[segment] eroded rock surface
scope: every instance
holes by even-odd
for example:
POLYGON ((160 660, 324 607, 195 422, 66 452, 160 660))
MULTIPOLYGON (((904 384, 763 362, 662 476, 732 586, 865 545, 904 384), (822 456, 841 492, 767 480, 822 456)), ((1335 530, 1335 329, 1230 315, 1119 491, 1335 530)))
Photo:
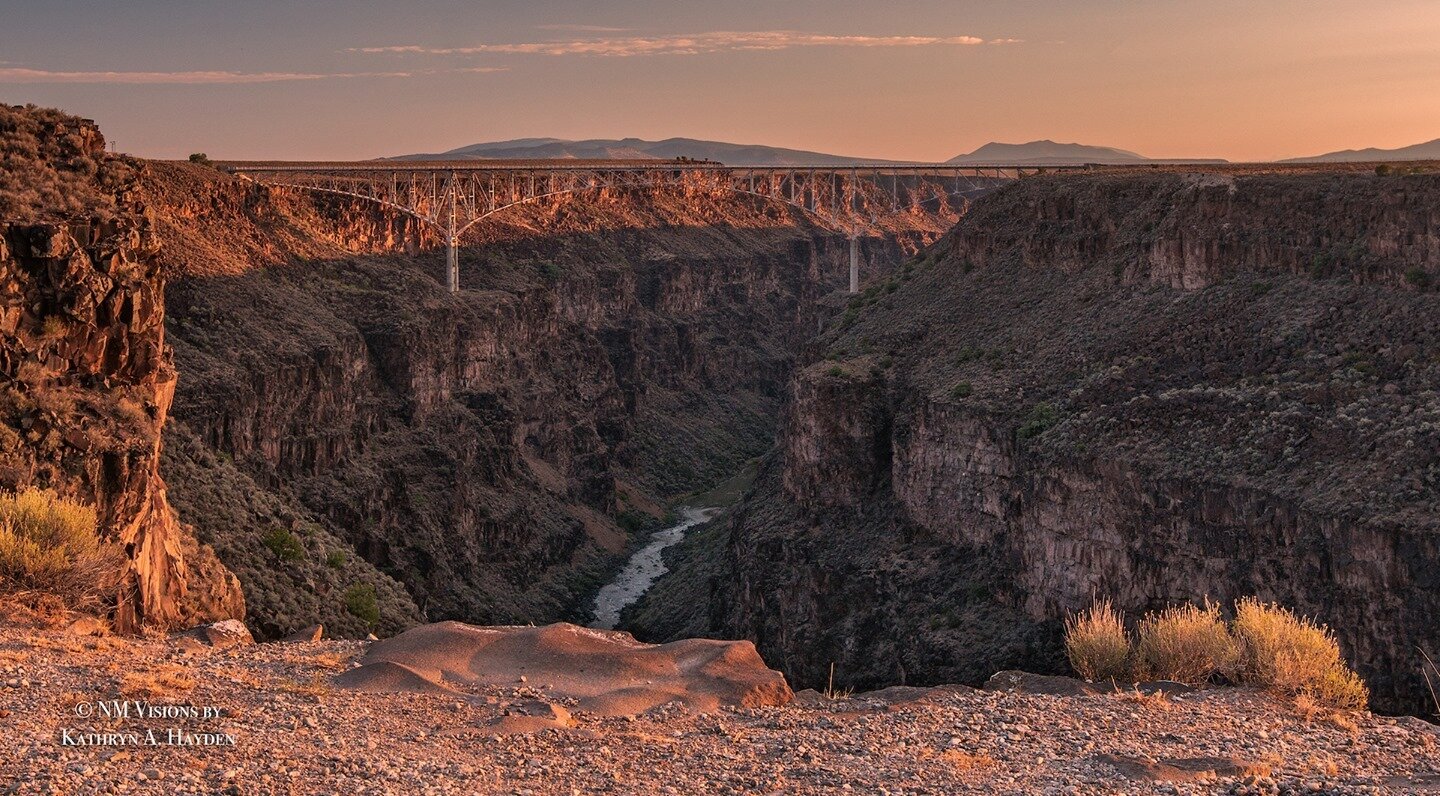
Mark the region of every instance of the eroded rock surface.
POLYGON ((638 643, 629 633, 585 628, 565 623, 539 627, 478 627, 455 622, 445 622, 414 628, 394 638, 373 644, 357 667, 335 678, 336 685, 364 691, 438 693, 522 684, 542 692, 549 700, 569 700, 579 710, 601 716, 634 715, 661 705, 678 704, 696 712, 710 712, 722 707, 784 706, 794 697, 781 674, 766 667, 751 642, 690 639, 659 645, 638 643))

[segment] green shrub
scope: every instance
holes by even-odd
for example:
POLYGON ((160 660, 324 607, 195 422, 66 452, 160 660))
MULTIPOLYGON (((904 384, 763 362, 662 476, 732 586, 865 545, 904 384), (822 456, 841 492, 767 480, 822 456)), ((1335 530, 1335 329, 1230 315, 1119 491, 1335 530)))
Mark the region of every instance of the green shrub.
POLYGON ((282 561, 301 561, 304 557, 304 548, 299 538, 291 532, 283 528, 276 527, 268 531, 262 540, 264 545, 282 561))
POLYGON ((1116 610, 1108 599, 1097 600, 1089 609, 1066 619, 1064 627, 1064 643, 1068 660, 1077 674, 1088 681, 1122 680, 1128 677, 1131 652, 1130 639, 1124 628, 1122 615, 1116 610))
POLYGON ((53 492, 30 489, 15 493, 0 493, 0 586, 8 590, 34 590, 57 594, 78 608, 85 608, 117 587, 123 568, 123 556, 115 546, 102 542, 98 534, 96 513, 93 508, 56 496, 53 492))
POLYGON ((1169 680, 1196 685, 1206 683, 1217 673, 1232 671, 1238 656, 1237 646, 1220 614, 1218 606, 1208 604, 1203 608, 1187 604, 1168 608, 1156 614, 1147 615, 1139 625, 1134 674, 1141 679, 1169 680))
POLYGON ((335 569, 343 569, 348 562, 348 556, 345 551, 338 549, 334 549, 327 554, 325 563, 329 567, 335 569))
POLYGON ((951 397, 957 400, 966 398, 973 394, 973 387, 970 382, 961 382, 951 389, 951 397))
POLYGON ((1431 275, 1423 268, 1418 266, 1408 269, 1404 277, 1408 283, 1416 287, 1422 291, 1428 289, 1432 281, 1431 275))
POLYGON ((826 374, 832 377, 842 377, 846 375, 845 369, 839 365, 834 365, 827 369, 826 374))
POLYGON ((616 519, 617 523, 628 534, 633 535, 640 532, 654 524, 655 520, 652 516, 636 509, 627 509, 619 514, 616 519))
POLYGON ((1019 437, 1022 441, 1028 440, 1040 435, 1057 423, 1060 417, 1054 406, 1046 402, 1041 402, 1033 407, 1018 431, 1019 437))
POLYGON ((344 594, 344 604, 347 612, 371 626, 379 623, 380 615, 377 595, 374 587, 369 584, 355 584, 348 588, 344 594))
POLYGON ((189 155, 188 161, 194 164, 204 166, 210 166, 212 162, 205 153, 193 153, 189 155))

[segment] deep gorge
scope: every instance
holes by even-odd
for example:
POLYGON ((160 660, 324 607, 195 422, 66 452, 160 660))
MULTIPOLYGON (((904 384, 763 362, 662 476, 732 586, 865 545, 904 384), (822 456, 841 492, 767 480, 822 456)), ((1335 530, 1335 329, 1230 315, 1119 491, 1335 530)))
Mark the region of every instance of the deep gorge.
MULTIPOLYGON (((171 277, 166 293, 169 337, 182 378, 166 449, 165 474, 177 505, 247 584, 251 624, 268 634, 282 634, 319 619, 363 635, 341 604, 345 583, 370 582, 381 599, 381 629, 394 629, 423 615, 491 624, 583 619, 590 595, 630 542, 630 531, 674 497, 714 485, 772 446, 786 384, 798 351, 833 310, 821 301, 845 281, 846 240, 777 209, 732 196, 709 200, 644 192, 577 198, 542 208, 524 208, 477 233, 462 252, 462 293, 452 298, 442 287, 439 256, 422 232, 378 209, 253 187, 204 169, 156 164, 152 192, 171 277), (298 538, 304 551, 287 560, 265 545, 275 535, 298 538), (338 572, 323 563, 337 550, 348 558, 338 572)), ((920 217, 913 228, 866 241, 867 270, 885 274, 939 233, 935 221, 920 217)))
POLYGON ((842 687, 981 681, 1000 668, 1064 672, 1059 622, 1100 595, 1132 614, 1177 602, 1260 595, 1328 623, 1385 711, 1424 710, 1421 651, 1437 652, 1440 383, 1440 186, 1435 176, 1367 172, 1202 174, 1162 169, 1029 178, 980 198, 953 230, 918 214, 869 231, 864 294, 843 296, 845 240, 791 211, 734 197, 615 190, 516 209, 466 239, 459 296, 444 290, 434 237, 406 218, 363 204, 256 186, 203 166, 109 158, 93 124, 51 113, 38 123, 53 162, 88 163, 101 178, 64 188, 88 216, 57 218, 25 205, 0 234, 0 266, 8 276, 0 360, 6 374, 0 481, 5 488, 46 487, 90 505, 126 562, 109 614, 123 631, 243 616, 262 639, 323 622, 334 636, 389 635, 428 619, 517 624, 584 619, 589 596, 674 498, 709 487, 757 458, 760 476, 732 512, 665 553, 671 573, 621 618, 640 638, 746 637, 798 687, 826 685, 832 666, 842 687))
POLYGON ((1257 595, 1328 623, 1373 689, 1376 708, 1419 712, 1429 707, 1420 651, 1440 648, 1437 501, 1440 496, 1440 310, 1430 277, 1440 265, 1440 183, 1433 176, 1392 180, 1371 173, 1232 176, 1142 172, 1028 179, 983 198, 934 250, 873 290, 827 330, 790 385, 782 442, 729 522, 688 540, 630 622, 645 639, 707 634, 748 637, 800 687, 825 687, 832 664, 838 681, 861 690, 890 684, 979 683, 997 670, 1064 671, 1060 620, 1097 597, 1111 597, 1129 616, 1177 602, 1257 595))

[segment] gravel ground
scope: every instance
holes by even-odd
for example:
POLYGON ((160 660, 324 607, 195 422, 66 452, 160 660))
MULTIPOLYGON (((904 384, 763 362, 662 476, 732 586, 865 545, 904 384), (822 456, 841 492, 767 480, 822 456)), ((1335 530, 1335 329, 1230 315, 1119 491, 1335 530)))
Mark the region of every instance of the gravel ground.
POLYGON ((1440 733, 1424 722, 1359 713, 1301 715, 1294 707, 1248 690, 1218 689, 1165 697, 1117 694, 1066 697, 954 687, 904 689, 833 699, 806 691, 785 708, 731 708, 700 716, 667 706, 632 718, 600 718, 566 710, 537 683, 462 695, 366 694, 335 689, 328 678, 354 665, 366 642, 323 641, 212 648, 188 640, 93 637, 0 625, 0 794, 164 793, 169 794, 719 794, 736 793, 991 794, 1130 794, 1440 793, 1440 733), (109 700, 137 699, 156 709, 200 715, 154 718, 105 718, 109 700), (122 746, 65 745, 97 733, 131 734, 122 746))

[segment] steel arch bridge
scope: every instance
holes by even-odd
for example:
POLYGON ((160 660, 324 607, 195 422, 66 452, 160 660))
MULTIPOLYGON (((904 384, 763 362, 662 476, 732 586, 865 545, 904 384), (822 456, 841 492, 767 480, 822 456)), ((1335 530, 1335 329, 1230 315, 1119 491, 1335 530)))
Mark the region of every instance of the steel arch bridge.
POLYGON ((398 161, 334 163, 232 163, 223 167, 241 177, 268 186, 287 187, 369 201, 414 218, 438 231, 447 242, 447 281, 451 293, 459 290, 458 239, 467 229, 507 209, 563 195, 602 190, 674 189, 699 194, 729 191, 780 203, 803 211, 823 225, 845 231, 850 239, 850 291, 858 291, 858 231, 863 224, 894 214, 918 211, 958 216, 957 202, 1007 182, 1043 172, 1087 167, 1079 166, 963 166, 950 164, 757 167, 735 167, 706 162, 680 161, 583 162, 541 165, 497 162, 446 162, 398 161))

